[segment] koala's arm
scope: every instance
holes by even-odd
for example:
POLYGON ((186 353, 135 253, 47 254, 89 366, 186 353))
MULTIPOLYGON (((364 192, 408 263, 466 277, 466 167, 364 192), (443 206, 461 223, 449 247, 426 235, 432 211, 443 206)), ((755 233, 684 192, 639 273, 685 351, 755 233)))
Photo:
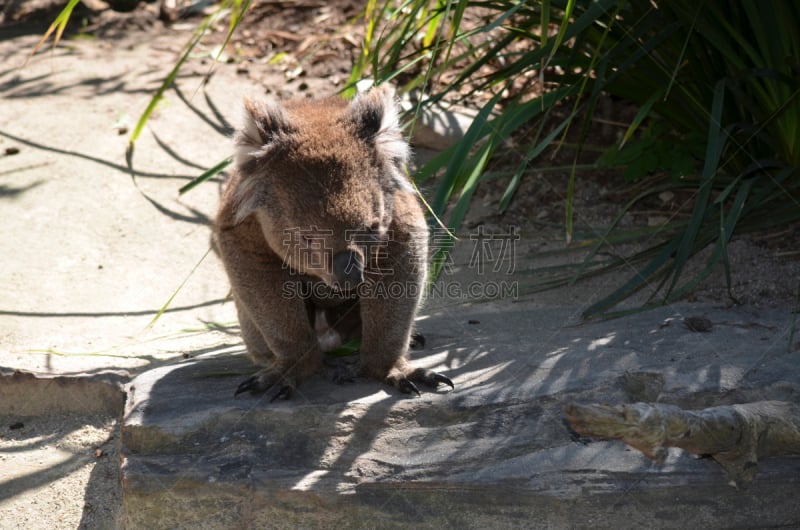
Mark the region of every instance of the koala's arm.
POLYGON ((420 382, 433 386, 441 382, 453 386, 449 380, 429 370, 413 368, 405 361, 414 321, 425 286, 427 270, 427 247, 428 231, 422 211, 414 194, 409 192, 398 192, 395 196, 395 214, 391 227, 392 235, 385 252, 386 260, 381 266, 390 269, 392 273, 385 273, 369 280, 400 285, 399 296, 364 297, 360 299, 362 319, 361 365, 365 375, 383 380, 406 392, 417 392, 416 388, 410 381, 420 382))
POLYGON ((266 367, 247 390, 260 391, 280 382, 293 387, 306 376, 316 371, 321 362, 322 354, 303 298, 287 296, 286 283, 297 279, 268 246, 255 216, 251 216, 236 225, 223 205, 216 230, 217 245, 230 280, 242 328, 242 334, 249 354, 256 363, 266 367))

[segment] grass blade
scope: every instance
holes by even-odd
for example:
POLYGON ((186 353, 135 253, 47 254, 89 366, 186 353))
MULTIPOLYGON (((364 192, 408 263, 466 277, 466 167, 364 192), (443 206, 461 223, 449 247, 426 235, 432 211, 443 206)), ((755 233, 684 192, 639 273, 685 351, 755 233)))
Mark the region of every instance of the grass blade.
MULTIPOLYGON (((190 56, 195 48, 209 29, 226 11, 226 6, 229 2, 222 4, 211 14, 203 20, 194 31, 192 36, 184 47, 181 55, 152 98, 137 122, 130 136, 128 148, 130 158, 132 158, 133 148, 143 129, 153 112, 162 99, 165 92, 169 87, 173 85, 178 73, 185 62, 190 56)), ((249 0, 241 7, 245 10, 250 6, 249 0)), ((230 32, 227 38, 230 39, 230 32)), ((223 48, 220 48, 220 54, 223 48)), ((243 10, 239 15, 243 14, 243 10)))
POLYGON ((67 4, 57 16, 48 28, 45 33, 35 46, 26 59, 24 65, 38 52, 53 32, 56 32, 54 37, 53 48, 56 47, 62 36, 73 10, 80 0, 70 0, 67 4))
POLYGON ((229 157, 210 168, 194 179, 180 188, 179 191, 179 196, 189 191, 200 184, 222 172, 224 169, 232 163, 233 159, 229 157))
POLYGON ((159 310, 153 318, 147 325, 146 328, 151 328, 169 307, 174 299, 193 275, 206 258, 212 251, 212 247, 210 246, 197 263, 194 266, 174 292, 172 294, 166 302, 159 310))
POLYGON ((724 101, 726 84, 725 80, 721 80, 715 85, 709 127, 706 156, 694 209, 686 230, 683 235, 675 257, 672 274, 672 280, 668 292, 674 288, 685 265, 694 248, 697 235, 706 220, 706 209, 710 203, 709 199, 711 194, 714 177, 718 173, 720 160, 729 134, 722 126, 722 112, 724 101))

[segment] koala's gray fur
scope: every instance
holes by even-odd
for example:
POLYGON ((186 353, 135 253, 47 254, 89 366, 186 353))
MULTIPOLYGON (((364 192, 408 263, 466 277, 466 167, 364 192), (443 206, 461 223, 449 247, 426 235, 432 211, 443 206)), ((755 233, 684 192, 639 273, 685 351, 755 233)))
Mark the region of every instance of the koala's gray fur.
POLYGON ((274 386, 280 387, 275 397, 289 397, 299 383, 322 367, 323 353, 355 337, 361 337, 360 368, 363 375, 385 381, 404 392, 418 393, 414 381, 435 387, 438 383, 453 384, 448 378, 429 370, 411 368, 406 359, 413 321, 420 302, 426 277, 428 229, 417 195, 404 173, 410 150, 400 130, 394 96, 383 86, 358 96, 348 104, 338 99, 276 103, 245 102, 245 123, 237 133, 234 171, 224 191, 215 225, 216 242, 230 280, 244 340, 251 359, 263 368, 236 390, 260 393, 274 386))

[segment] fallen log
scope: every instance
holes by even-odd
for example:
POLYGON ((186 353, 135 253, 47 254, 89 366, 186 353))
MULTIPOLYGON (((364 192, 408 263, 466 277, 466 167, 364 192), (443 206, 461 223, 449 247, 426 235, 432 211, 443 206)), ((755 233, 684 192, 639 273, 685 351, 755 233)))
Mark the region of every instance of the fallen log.
POLYGON ((745 486, 755 478, 759 458, 781 455, 800 454, 800 405, 781 401, 761 401, 752 403, 713 407, 700 410, 685 410, 673 405, 654 403, 640 403, 615 406, 596 404, 583 405, 569 404, 564 410, 573 430, 581 435, 621 440, 659 463, 663 463, 669 447, 678 447, 692 454, 709 456, 719 463, 735 487, 745 486))

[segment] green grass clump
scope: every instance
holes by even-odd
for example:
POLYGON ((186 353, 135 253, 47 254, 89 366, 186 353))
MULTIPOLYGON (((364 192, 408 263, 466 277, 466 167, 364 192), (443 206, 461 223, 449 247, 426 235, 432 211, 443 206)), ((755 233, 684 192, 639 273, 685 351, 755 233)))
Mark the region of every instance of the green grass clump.
MULTIPOLYGON (((355 61, 346 93, 354 91, 355 82, 365 77, 396 83, 402 92, 420 91, 417 110, 444 101, 480 104, 479 112, 463 139, 422 168, 414 177, 420 183, 437 176, 430 209, 454 231, 461 225, 477 187, 492 175, 487 170, 500 159, 513 168, 497 208, 505 211, 534 165, 538 172, 553 170, 541 156, 570 142, 574 160, 568 170, 564 219, 567 243, 574 239, 574 200, 577 171, 602 167, 619 168, 621 185, 631 181, 647 182, 642 191, 621 208, 619 216, 597 237, 579 242, 586 251, 584 260, 532 288, 550 288, 613 269, 637 267, 632 277, 586 311, 585 316, 607 315, 620 302, 646 287, 652 295, 645 307, 671 302, 689 293, 721 265, 731 288, 726 246, 733 235, 800 221, 800 3, 793 0, 775 0, 767 4, 745 0, 564 1, 456 0, 366 0, 364 46, 355 61), (666 190, 692 197, 688 215, 659 226, 623 234, 618 228, 620 218, 638 203, 666 190), (610 98, 635 110, 621 139, 593 160, 586 139, 598 116, 601 98, 610 98), (711 250, 703 268, 691 278, 684 277, 688 259, 709 246, 711 250), (618 244, 638 239, 646 242, 643 250, 620 254, 618 244), (610 249, 612 258, 597 261, 600 252, 610 249), (663 178, 641 180, 647 174, 663 178)), ((215 13, 202 21, 133 130, 126 158, 132 168, 133 147, 150 114, 208 28, 223 15, 231 16, 226 44, 250 6, 250 0, 221 0, 215 13)), ((58 41, 77 0, 70 0, 37 47, 53 34, 58 41)), ((180 190, 185 191, 223 170, 231 161, 226 158, 180 190)), ((444 262, 440 253, 432 268, 436 274, 444 262)))
POLYGON ((589 156, 584 147, 602 96, 636 108, 621 140, 596 159, 592 166, 617 168, 631 182, 653 173, 664 174, 624 207, 618 219, 638 202, 669 189, 692 197, 689 217, 639 232, 651 244, 643 250, 597 263, 596 256, 620 239, 616 221, 599 237, 580 246, 589 249, 583 262, 544 286, 551 287, 622 266, 636 265, 639 269, 628 281, 586 311, 585 317, 607 314, 618 303, 647 286, 653 293, 647 306, 671 302, 687 294, 722 264, 730 287, 726 245, 734 234, 769 228, 800 220, 800 4, 790 0, 778 0, 766 6, 744 0, 632 2, 613 0, 550 2, 409 0, 370 2, 371 28, 353 79, 372 73, 379 81, 394 80, 403 90, 422 89, 421 107, 442 101, 468 101, 478 93, 490 96, 462 141, 421 169, 417 180, 440 176, 431 206, 437 216, 450 212, 446 222, 453 230, 460 226, 477 186, 488 177, 487 167, 498 158, 517 161, 498 209, 506 209, 532 163, 542 168, 542 153, 561 145, 568 132, 577 139, 573 165, 568 177, 565 221, 567 242, 572 239, 575 178, 581 157, 589 156), (709 245, 713 248, 702 270, 692 278, 683 277, 688 259, 709 245), (502 148, 510 137, 514 139, 515 152, 502 148), (458 72, 445 85, 438 81, 451 72, 458 72))

